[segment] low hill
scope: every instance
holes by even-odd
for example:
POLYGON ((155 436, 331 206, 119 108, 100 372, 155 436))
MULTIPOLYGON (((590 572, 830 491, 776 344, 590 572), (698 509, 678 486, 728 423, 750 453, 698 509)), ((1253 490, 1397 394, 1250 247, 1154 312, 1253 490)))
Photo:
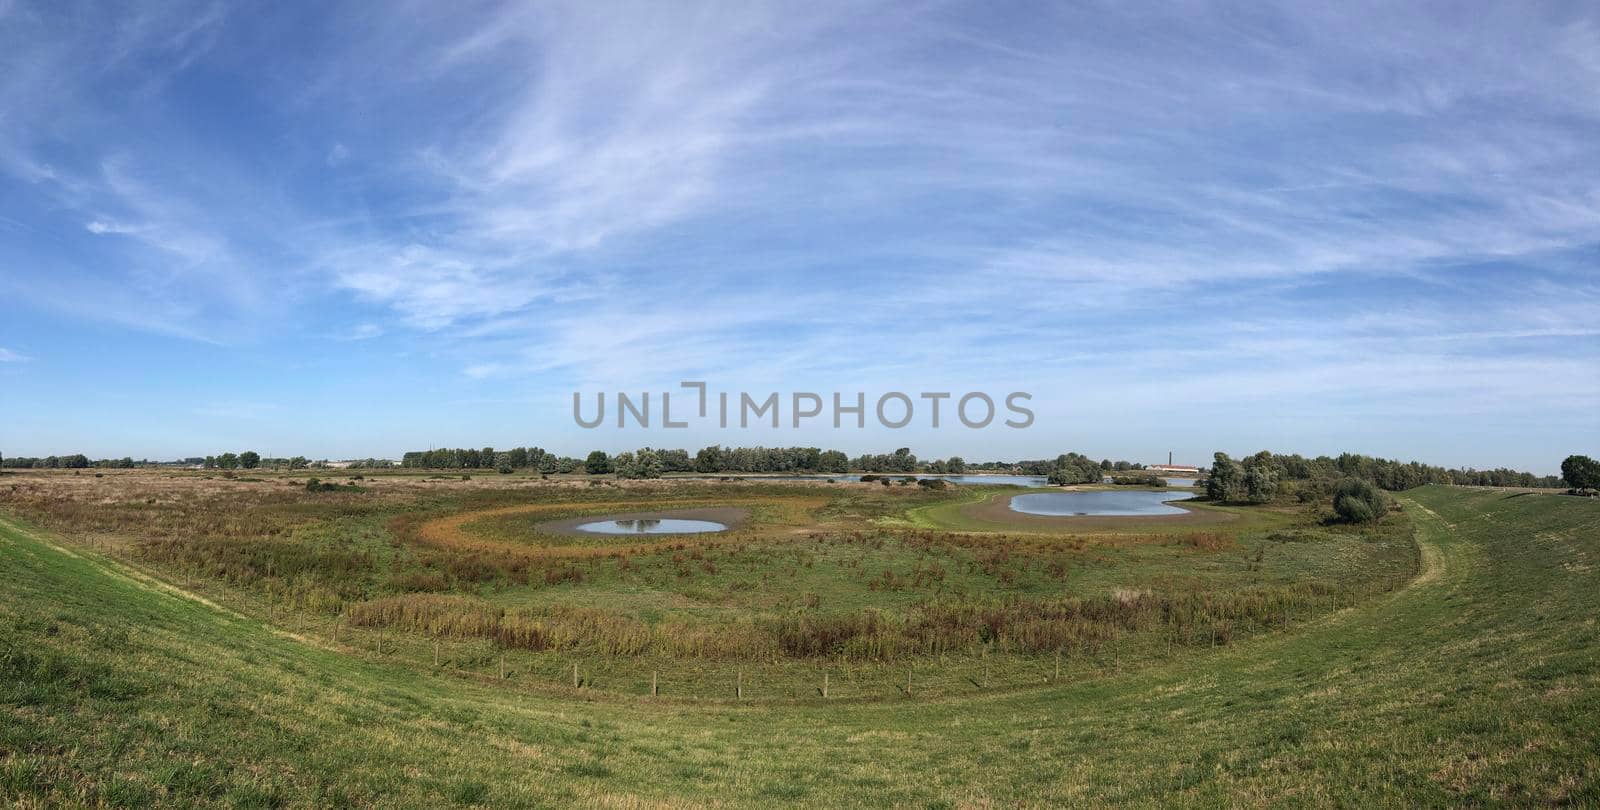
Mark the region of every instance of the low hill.
POLYGON ((601 805, 922 805, 1147 803, 1178 804, 1600 804, 1600 501, 1425 486, 1400 497, 1415 524, 1423 571, 1408 586, 1279 634, 1103 679, 960 699, 827 705, 729 705, 516 691, 450 675, 431 676, 275 631, 9 518, 0 518, 0 798, 24 804, 280 806, 601 805))

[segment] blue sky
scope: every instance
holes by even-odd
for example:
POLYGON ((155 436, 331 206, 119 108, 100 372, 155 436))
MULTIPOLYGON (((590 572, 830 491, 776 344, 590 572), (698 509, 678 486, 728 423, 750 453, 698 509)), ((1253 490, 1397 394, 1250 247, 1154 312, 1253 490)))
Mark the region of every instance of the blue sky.
POLYGON ((0 2, 0 453, 171 457, 241 449, 319 457, 382 456, 431 445, 540 445, 560 451, 763 443, 1014 459, 1078 450, 1097 457, 1202 460, 1214 449, 1360 453, 1552 472, 1568 452, 1600 453, 1600 16, 1594 3, 1409 4, 1016 3, 105 4, 0 2), (1037 420, 1030 429, 776 430, 577 430, 570 417, 570 392, 669 390, 688 378, 728 391, 1031 391, 1037 420))

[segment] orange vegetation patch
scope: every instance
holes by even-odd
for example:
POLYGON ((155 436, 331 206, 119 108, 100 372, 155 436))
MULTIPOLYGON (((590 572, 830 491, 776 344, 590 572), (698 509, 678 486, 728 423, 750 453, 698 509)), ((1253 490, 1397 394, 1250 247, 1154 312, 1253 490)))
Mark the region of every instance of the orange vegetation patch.
MULTIPOLYGON (((534 503, 467 512, 426 521, 417 527, 415 535, 421 542, 436 546, 477 551, 507 552, 532 558, 590 558, 650 552, 703 544, 727 537, 732 533, 664 536, 660 542, 622 545, 570 544, 566 545, 533 545, 523 542, 485 537, 467 530, 466 525, 479 521, 507 516, 569 513, 580 508, 591 520, 619 512, 639 512, 641 508, 658 507, 655 511, 701 508, 740 508, 773 504, 772 498, 735 499, 685 499, 656 504, 642 503, 637 500, 619 501, 534 503)), ((783 499, 787 505, 809 511, 825 504, 827 500, 818 498, 783 499)))

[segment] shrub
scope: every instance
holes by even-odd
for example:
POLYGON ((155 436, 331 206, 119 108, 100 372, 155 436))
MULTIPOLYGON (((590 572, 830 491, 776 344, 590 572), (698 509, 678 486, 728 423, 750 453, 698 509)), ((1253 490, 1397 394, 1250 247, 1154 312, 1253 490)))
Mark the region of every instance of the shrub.
POLYGON ((1340 481, 1335 488, 1333 498, 1333 508, 1338 515, 1349 522, 1356 523, 1366 522, 1378 519, 1387 511, 1387 501, 1380 489, 1366 479, 1347 478, 1340 481))
POLYGON ((1165 479, 1153 474, 1111 476, 1111 482, 1115 485, 1144 486, 1165 488, 1167 484, 1165 479))
POLYGON ((946 480, 938 478, 925 478, 918 481, 919 486, 932 490, 943 490, 947 488, 948 484, 946 480))
POLYGON ((310 478, 307 482, 305 487, 307 492, 317 493, 322 492, 359 492, 363 491, 360 487, 353 484, 346 485, 342 485, 332 482, 323 482, 316 478, 310 478))

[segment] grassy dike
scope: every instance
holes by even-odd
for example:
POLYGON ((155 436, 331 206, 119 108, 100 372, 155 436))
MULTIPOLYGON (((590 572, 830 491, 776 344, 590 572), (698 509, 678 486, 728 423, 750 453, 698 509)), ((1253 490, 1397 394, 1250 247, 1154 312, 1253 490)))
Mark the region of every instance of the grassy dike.
POLYGON ((190 598, 91 553, 69 549, 17 522, 0 519, 0 799, 24 805, 406 806, 595 804, 617 806, 802 803, 818 805, 1137 804, 1600 804, 1600 503, 1567 497, 1425 487, 1403 496, 1422 555, 1423 571, 1408 587, 1279 633, 1221 649, 1186 651, 1170 663, 1063 685, 946 699, 827 705, 689 705, 599 694, 507 689, 477 678, 422 674, 374 655, 289 635, 190 598))

